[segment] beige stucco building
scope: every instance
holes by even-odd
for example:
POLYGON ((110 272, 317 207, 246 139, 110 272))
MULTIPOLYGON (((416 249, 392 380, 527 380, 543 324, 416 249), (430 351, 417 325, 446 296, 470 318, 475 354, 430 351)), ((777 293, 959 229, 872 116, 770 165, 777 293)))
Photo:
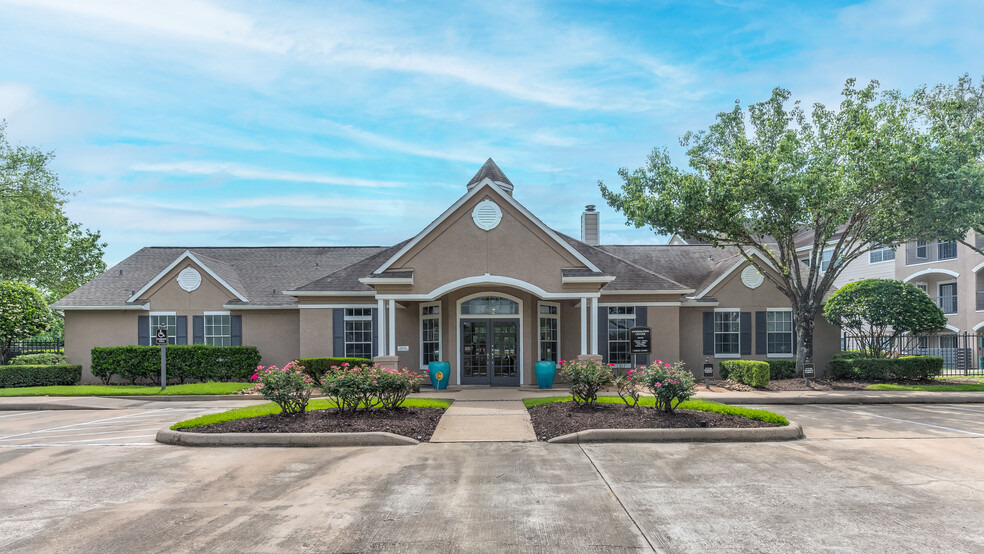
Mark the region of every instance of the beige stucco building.
MULTIPOLYGON (((418 370, 437 360, 451 363, 451 383, 514 386, 535 383, 533 362, 595 355, 622 368, 656 360, 683 361, 696 372, 705 360, 793 358, 794 346, 791 311, 787 300, 735 251, 703 245, 600 245, 597 214, 590 205, 582 215, 582 241, 553 231, 513 197, 513 185, 490 158, 468 184, 464 195, 417 235, 392 247, 143 248, 55 305, 66 312, 66 354, 70 362, 82 364, 89 381, 90 349, 95 346, 150 344, 150 330, 167 325, 171 342, 258 346, 265 364, 282 364, 297 357, 356 356, 418 370), (649 328, 652 336, 650 353, 631 354, 630 328, 649 328)), ((838 331, 820 319, 816 326, 814 359, 820 369, 838 348, 838 331)))

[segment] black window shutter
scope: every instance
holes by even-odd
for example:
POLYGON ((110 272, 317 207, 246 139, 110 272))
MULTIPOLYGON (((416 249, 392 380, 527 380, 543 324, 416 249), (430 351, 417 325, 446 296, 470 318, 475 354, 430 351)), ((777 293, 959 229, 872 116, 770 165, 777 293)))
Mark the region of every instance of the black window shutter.
POLYGON ((193 316, 193 344, 204 344, 204 316, 193 316))
POLYGON ((333 345, 332 356, 337 357, 345 357, 344 332, 344 309, 337 308, 333 309, 332 318, 333 345))
MULTIPOLYGON (((635 306, 635 324, 639 327, 648 327, 648 308, 645 306, 635 306)), ((637 354, 634 358, 635 365, 649 365, 649 354, 637 354)))
POLYGON ((379 356, 378 348, 379 326, 379 319, 378 308, 374 308, 371 310, 372 340, 372 344, 371 349, 373 357, 379 356))
POLYGON ((757 311, 755 314, 755 332, 756 354, 761 355, 767 354, 767 313, 764 311, 757 311))
POLYGON ((741 312, 739 324, 740 326, 740 351, 741 355, 749 355, 753 352, 751 346, 752 340, 751 312, 741 312))
POLYGON ((598 337, 598 354, 601 355, 603 361, 607 363, 609 361, 608 346, 609 328, 608 319, 608 308, 600 306, 598 308, 598 327, 597 331, 598 337))
POLYGON ((714 334, 713 330, 714 320, 714 312, 703 312, 703 355, 714 355, 714 334))
POLYGON ((230 318, 230 344, 233 346, 242 346, 242 315, 232 315, 230 318))
POLYGON ((143 346, 150 346, 149 321, 149 316, 138 316, 138 330, 137 334, 138 340, 138 345, 143 346))
POLYGON ((188 345, 187 316, 176 316, 176 331, 177 335, 176 340, 176 345, 188 345))

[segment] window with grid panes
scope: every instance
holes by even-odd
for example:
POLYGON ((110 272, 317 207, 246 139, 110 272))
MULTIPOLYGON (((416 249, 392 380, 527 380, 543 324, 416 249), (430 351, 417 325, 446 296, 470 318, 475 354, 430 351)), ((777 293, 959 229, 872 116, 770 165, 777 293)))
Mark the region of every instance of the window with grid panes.
POLYGON ((767 327, 767 352, 770 355, 783 354, 793 354, 793 336, 792 311, 768 311, 766 315, 767 327))
POLYGON ((231 346, 231 316, 228 314, 216 314, 212 315, 206 314, 204 317, 204 340, 205 344, 215 346, 231 346))
POLYGON ((426 368, 428 363, 440 361, 440 304, 434 304, 421 306, 421 320, 420 324, 421 336, 422 367, 426 368))
POLYGON ((539 360, 559 362, 559 310, 557 305, 547 304, 540 304, 539 309, 539 360))
POLYGON ((177 334, 176 315, 170 314, 150 314, 149 319, 151 345, 156 345, 154 339, 157 330, 162 326, 166 327, 168 335, 168 344, 173 345, 177 344, 177 334))
POLYGON ((344 334, 345 352, 345 357, 372 358, 372 308, 350 308, 345 310, 344 320, 345 330, 344 334))
POLYGON ((725 311, 721 312, 714 312, 714 351, 715 355, 739 355, 740 351, 740 313, 737 311, 725 311))
POLYGON ((608 348, 609 362, 620 368, 631 368, 633 363, 630 348, 630 329, 635 326, 635 306, 613 306, 608 308, 608 348))

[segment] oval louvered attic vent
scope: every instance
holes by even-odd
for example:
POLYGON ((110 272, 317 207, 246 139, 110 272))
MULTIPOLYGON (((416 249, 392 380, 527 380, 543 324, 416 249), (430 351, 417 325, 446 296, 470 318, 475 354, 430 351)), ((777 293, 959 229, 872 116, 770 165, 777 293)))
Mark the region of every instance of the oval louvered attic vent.
POLYGON ((473 220, 478 227, 486 231, 493 229, 500 223, 502 216, 500 208, 492 201, 486 199, 476 205, 472 213, 473 220))
POLYGON ((180 272, 177 278, 177 282, 182 289, 189 292, 196 290, 201 284, 202 278, 199 272, 195 268, 188 267, 180 272))

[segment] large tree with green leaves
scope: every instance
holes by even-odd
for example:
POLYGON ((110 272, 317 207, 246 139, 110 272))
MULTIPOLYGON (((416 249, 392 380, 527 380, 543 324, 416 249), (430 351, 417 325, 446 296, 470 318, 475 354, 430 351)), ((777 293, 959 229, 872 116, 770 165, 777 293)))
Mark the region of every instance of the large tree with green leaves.
POLYGON ((960 102, 928 102, 926 95, 878 91, 877 81, 860 89, 850 79, 842 91, 843 100, 836 110, 816 103, 808 113, 798 102, 789 105, 790 92, 777 87, 769 100, 743 108, 737 103, 706 130, 686 133, 680 141, 687 150, 689 169, 673 165, 666 149, 656 148, 642 169, 618 171, 623 181, 620 193, 598 182, 605 200, 637 227, 648 226, 658 233, 680 235, 735 248, 788 298, 793 310, 797 342, 797 368, 812 356, 814 324, 832 284, 848 264, 874 248, 920 238, 966 232, 966 214, 955 213, 955 209, 980 211, 984 203, 984 172, 981 168, 982 127, 977 119, 958 129, 944 122, 975 117, 960 102), (820 270, 824 248, 832 250, 828 268, 820 270), (796 239, 806 233, 808 251, 799 251, 796 239))
POLYGON ((6 124, 0 121, 0 279, 29 283, 57 297, 65 295, 105 270, 105 264, 102 259, 105 243, 101 242, 99 233, 82 228, 80 224, 70 221, 63 210, 69 194, 60 186, 57 175, 51 168, 53 152, 44 152, 37 148, 10 144, 6 138, 6 124))
POLYGON ((849 283, 835 291, 828 299, 823 309, 824 319, 848 332, 857 339, 861 351, 872 357, 883 357, 894 350, 898 338, 905 334, 939 331, 946 325, 947 321, 942 309, 923 291, 911 284, 889 279, 867 279, 849 283))
POLYGON ((45 332, 49 329, 52 315, 48 305, 39 291, 29 285, 19 282, 0 282, 0 364, 5 364, 9 359, 13 342, 31 337, 45 332))

